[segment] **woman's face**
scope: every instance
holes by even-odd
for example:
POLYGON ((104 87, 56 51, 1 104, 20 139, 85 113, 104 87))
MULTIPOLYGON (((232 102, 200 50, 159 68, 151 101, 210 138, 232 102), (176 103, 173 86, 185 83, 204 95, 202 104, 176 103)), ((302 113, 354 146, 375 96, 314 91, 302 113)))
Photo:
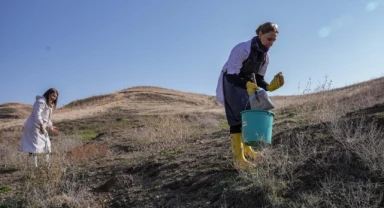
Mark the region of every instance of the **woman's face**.
POLYGON ((268 48, 272 47, 273 43, 276 41, 277 37, 277 33, 273 31, 263 34, 262 32, 259 32, 259 35, 258 35, 262 44, 266 47, 268 48))
POLYGON ((50 94, 50 99, 49 97, 50 101, 51 102, 52 102, 56 100, 57 98, 57 94, 55 92, 50 94))

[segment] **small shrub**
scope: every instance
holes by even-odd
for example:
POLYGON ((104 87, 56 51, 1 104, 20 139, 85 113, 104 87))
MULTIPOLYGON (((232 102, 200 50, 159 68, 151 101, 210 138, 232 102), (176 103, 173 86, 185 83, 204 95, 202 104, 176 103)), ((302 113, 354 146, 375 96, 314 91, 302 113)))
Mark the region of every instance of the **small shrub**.
POLYGON ((8 186, 2 186, 4 187, 0 187, 0 194, 6 193, 10 191, 12 189, 8 186))

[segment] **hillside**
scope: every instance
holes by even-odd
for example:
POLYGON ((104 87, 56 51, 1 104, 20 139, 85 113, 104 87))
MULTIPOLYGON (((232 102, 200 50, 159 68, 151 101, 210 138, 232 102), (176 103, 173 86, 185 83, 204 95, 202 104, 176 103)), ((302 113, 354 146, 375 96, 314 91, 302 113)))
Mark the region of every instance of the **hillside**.
POLYGON ((19 119, 26 118, 30 113, 32 109, 32 107, 33 106, 24 104, 16 103, 6 103, 0 105, 0 120, 11 119, 19 119))
MULTIPOLYGON (((96 115, 105 114, 111 111, 134 111, 140 115, 171 114, 194 112, 205 113, 222 114, 224 111, 215 100, 214 97, 200 94, 183 92, 174 90, 155 87, 144 87, 135 87, 104 95, 99 95, 79 100, 74 101, 58 109, 54 114, 55 121, 59 122, 65 120, 73 120, 87 118, 92 118, 96 115)), ((17 126, 21 127, 30 113, 30 109, 26 114, 25 109, 18 107, 24 104, 13 103, 4 105, 7 109, 11 108, 12 112, 17 111, 18 116, 11 120, 0 122, 0 129, 4 129, 17 126)), ((0 115, 4 117, 10 115, 5 113, 0 115)))
POLYGON ((52 166, 46 168, 41 157, 42 168, 36 170, 27 164, 28 156, 17 151, 23 119, 17 118, 0 123, 0 157, 2 161, 0 168, 0 207, 25 207, 29 206, 56 207, 333 207, 384 207, 383 193, 384 157, 381 153, 384 146, 384 91, 384 77, 338 89, 328 89, 322 86, 302 95, 271 97, 276 104, 273 134, 273 144, 260 150, 261 156, 253 162, 256 167, 248 172, 239 171, 232 167, 228 127, 225 121, 224 109, 215 102, 214 97, 154 87, 137 87, 75 101, 57 110, 52 117, 61 134, 51 136, 54 150, 52 166))

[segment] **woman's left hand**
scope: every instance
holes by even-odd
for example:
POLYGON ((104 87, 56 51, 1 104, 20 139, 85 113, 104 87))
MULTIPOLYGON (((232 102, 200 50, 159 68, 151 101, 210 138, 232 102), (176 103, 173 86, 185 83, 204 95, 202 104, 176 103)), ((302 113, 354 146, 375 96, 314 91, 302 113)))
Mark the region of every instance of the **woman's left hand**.
POLYGON ((275 76, 271 82, 267 87, 268 91, 272 92, 273 91, 277 90, 278 89, 282 86, 284 85, 284 77, 282 73, 283 72, 279 72, 279 73, 275 75, 275 76))
POLYGON ((53 133, 58 133, 58 129, 54 126, 51 126, 50 129, 53 133))

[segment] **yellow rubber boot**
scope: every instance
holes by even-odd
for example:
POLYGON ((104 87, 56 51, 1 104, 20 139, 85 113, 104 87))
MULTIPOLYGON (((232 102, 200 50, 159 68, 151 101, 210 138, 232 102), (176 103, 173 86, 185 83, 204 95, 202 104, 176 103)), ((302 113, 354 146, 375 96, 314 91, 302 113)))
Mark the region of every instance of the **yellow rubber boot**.
POLYGON ((244 154, 250 158, 255 159, 258 155, 258 153, 254 151, 251 147, 251 146, 244 145, 244 154))
POLYGON ((243 170, 247 170, 250 168, 251 164, 245 159, 244 155, 244 151, 242 147, 242 140, 241 133, 233 133, 235 134, 231 134, 231 142, 232 150, 234 157, 234 166, 243 170))

